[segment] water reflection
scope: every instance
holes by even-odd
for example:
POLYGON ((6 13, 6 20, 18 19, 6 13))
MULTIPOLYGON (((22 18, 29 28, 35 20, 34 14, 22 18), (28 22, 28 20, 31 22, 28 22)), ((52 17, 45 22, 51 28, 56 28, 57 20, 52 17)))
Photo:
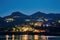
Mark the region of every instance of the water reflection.
POLYGON ((41 35, 43 36, 39 35, 0 35, 0 40, 60 40, 60 36, 47 36, 41 35))

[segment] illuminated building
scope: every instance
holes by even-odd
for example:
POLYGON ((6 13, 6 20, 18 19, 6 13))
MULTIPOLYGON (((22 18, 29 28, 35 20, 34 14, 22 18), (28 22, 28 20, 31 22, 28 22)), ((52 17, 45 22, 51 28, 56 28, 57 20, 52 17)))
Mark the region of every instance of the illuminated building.
POLYGON ((42 26, 42 22, 37 22, 33 25, 36 26, 42 26))
POLYGON ((12 27, 13 31, 17 32, 21 32, 32 31, 35 29, 27 25, 19 26, 21 25, 16 25, 13 29, 12 27))
POLYGON ((13 16, 13 18, 19 18, 21 16, 13 16))
POLYGON ((22 29, 24 32, 29 31, 33 31, 34 29, 30 27, 26 26, 28 27, 22 27, 22 29))
POLYGON ((34 25, 33 21, 31 24, 30 22, 30 25, 34 25))
POLYGON ((43 19, 46 21, 48 21, 48 19, 43 19))
POLYGON ((60 20, 58 20, 58 23, 60 23, 60 20))
POLYGON ((15 32, 16 28, 12 28, 13 32, 15 32))
POLYGON ((30 19, 25 19, 26 22, 30 21, 30 19))
POLYGON ((7 22, 11 22, 15 20, 12 18, 6 18, 5 21, 7 22))
POLYGON ((41 18, 37 19, 38 22, 42 22, 45 21, 41 18))
POLYGON ((53 26, 51 24, 47 23, 48 24, 43 24, 43 28, 45 26, 46 27, 53 26))
POLYGON ((35 29, 33 32, 46 32, 46 30, 35 29))

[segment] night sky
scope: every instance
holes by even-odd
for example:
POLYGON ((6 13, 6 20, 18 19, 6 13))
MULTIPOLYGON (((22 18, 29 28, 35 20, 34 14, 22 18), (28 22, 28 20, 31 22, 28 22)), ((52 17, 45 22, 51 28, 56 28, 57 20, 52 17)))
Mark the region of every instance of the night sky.
POLYGON ((60 13, 60 0, 0 0, 0 16, 3 16, 1 17, 5 16, 10 15, 12 12, 17 11, 21 12, 25 14, 30 15, 38 11, 40 11, 46 13, 60 13))

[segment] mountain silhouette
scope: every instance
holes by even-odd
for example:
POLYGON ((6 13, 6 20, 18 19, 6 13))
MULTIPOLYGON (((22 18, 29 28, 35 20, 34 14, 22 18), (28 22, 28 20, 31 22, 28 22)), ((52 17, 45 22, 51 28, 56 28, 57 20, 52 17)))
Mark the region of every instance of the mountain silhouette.
POLYGON ((37 18, 44 17, 46 14, 39 11, 35 13, 30 16, 32 18, 37 18))
POLYGON ((55 13, 57 14, 54 13, 51 13, 47 14, 39 11, 29 16, 24 14, 20 12, 13 12, 11 15, 3 17, 6 18, 18 18, 22 19, 21 18, 26 19, 29 18, 27 19, 32 18, 39 18, 43 17, 48 18, 55 18, 60 19, 60 14, 55 13))
POLYGON ((3 18, 24 18, 28 16, 20 12, 14 12, 10 15, 3 18))
POLYGON ((41 17, 46 18, 52 18, 54 20, 59 20, 60 18, 60 14, 58 13, 54 14, 56 13, 51 13, 47 14, 39 11, 35 13, 30 16, 32 18, 43 18, 41 17))
POLYGON ((47 14, 39 11, 29 16, 24 14, 20 12, 14 12, 10 15, 6 16, 2 18, 1 16, 0 19, 0 27, 14 27, 16 25, 21 24, 25 24, 25 19, 32 19, 30 20, 34 19, 37 20, 37 18, 43 18, 41 17, 46 18, 50 18, 56 21, 56 20, 60 20, 60 14, 56 14, 52 13, 47 14), (13 18, 15 20, 13 21, 12 21, 8 23, 5 21, 3 21, 7 19, 5 18, 13 18))

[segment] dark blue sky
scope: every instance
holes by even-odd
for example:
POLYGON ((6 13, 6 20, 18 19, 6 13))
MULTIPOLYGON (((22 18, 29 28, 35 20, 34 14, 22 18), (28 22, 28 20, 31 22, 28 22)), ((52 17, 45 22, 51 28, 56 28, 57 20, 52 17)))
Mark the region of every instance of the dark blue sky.
POLYGON ((0 16, 4 16, 9 15, 13 12, 15 11, 19 11, 25 14, 28 14, 29 15, 36 12, 36 11, 40 11, 46 13, 60 13, 60 0, 0 0, 0 16))

